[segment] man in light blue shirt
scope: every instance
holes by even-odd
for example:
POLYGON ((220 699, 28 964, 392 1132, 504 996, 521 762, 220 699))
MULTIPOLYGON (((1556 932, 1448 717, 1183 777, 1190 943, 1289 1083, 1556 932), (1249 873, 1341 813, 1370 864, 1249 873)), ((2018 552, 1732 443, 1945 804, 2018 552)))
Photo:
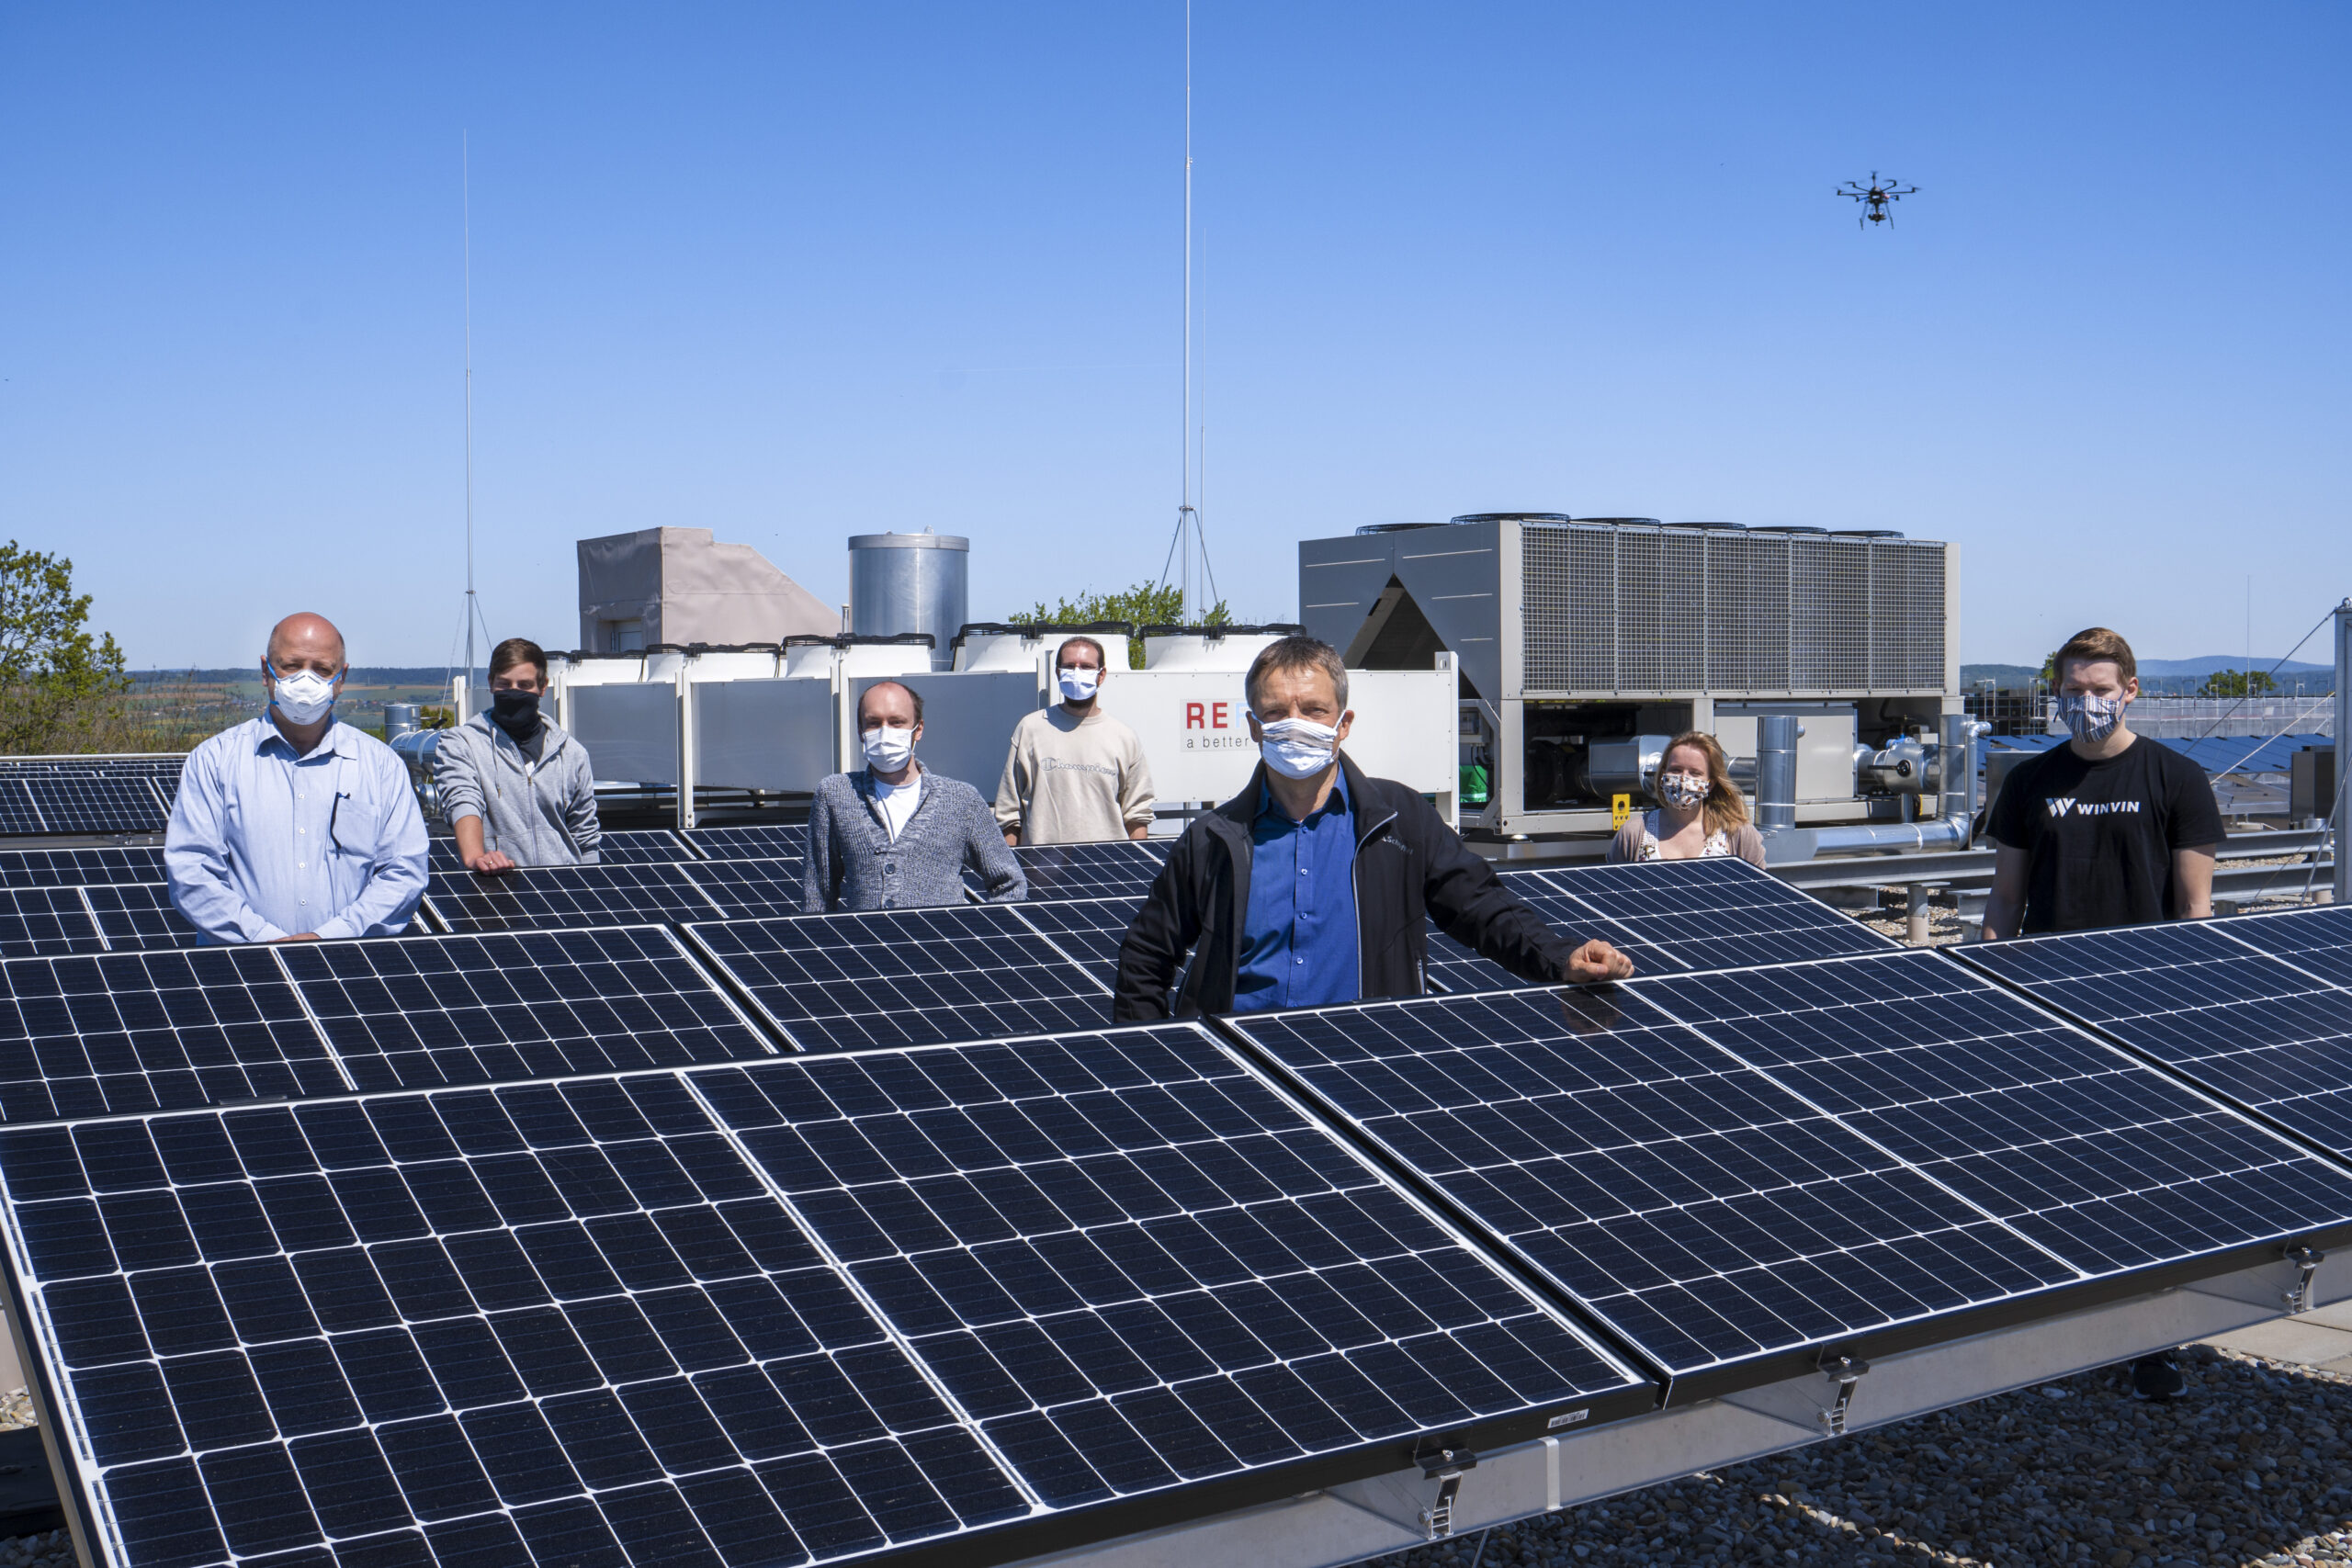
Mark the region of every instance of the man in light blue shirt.
POLYGON ((306 941, 395 934, 408 927, 426 886, 427 834, 403 763, 381 742, 335 720, 331 710, 346 672, 344 641, 334 626, 314 614, 289 615, 273 630, 262 668, 270 704, 263 716, 203 741, 187 759, 166 832, 164 857, 173 902, 183 916, 219 942, 306 941))

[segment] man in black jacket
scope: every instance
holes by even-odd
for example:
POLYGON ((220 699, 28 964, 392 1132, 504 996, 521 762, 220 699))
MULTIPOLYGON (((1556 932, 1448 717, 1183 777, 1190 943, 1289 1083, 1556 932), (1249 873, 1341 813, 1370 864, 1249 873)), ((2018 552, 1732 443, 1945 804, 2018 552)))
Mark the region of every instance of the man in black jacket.
POLYGON ((1338 749, 1351 730, 1344 662, 1329 644, 1299 636, 1279 640, 1259 654, 1245 681, 1252 735, 1263 761, 1239 796, 1195 821, 1177 844, 1122 942, 1113 1017, 1122 1022, 1170 1017, 1169 989, 1189 952, 1193 962, 1173 1008, 1177 1014, 1240 1011, 1422 994, 1426 949, 1424 918, 1519 976, 1541 983, 1597 981, 1631 976, 1632 962, 1602 941, 1576 944, 1555 934, 1443 823, 1420 795, 1397 783, 1368 778, 1338 749))

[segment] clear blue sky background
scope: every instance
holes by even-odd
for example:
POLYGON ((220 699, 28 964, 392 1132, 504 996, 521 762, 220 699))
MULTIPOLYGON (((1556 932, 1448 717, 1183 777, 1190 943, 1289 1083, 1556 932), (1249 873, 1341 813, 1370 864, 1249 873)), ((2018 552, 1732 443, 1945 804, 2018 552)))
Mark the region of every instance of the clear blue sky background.
MULTIPOLYGON (((0 17, 0 536, 65 552, 136 665, 243 662, 277 613, 311 606, 341 621, 361 662, 442 663, 459 621, 463 541, 458 145, 471 131, 479 575, 492 632, 575 642, 575 538, 667 523, 753 542, 829 603, 844 596, 846 534, 926 525, 971 536, 974 616, 1159 572, 1177 502, 1181 6, 59 7, 11 1, 0 17)), ((1506 508, 1898 528, 1964 547, 1963 657, 2032 660, 2083 622, 2111 622, 2155 658, 2238 650, 2251 574, 2256 654, 2277 655, 2352 585, 2346 502, 2346 9, 2304 0, 2253 6, 1249 6, 1204 0, 1194 22, 1211 547, 1221 584, 1244 615, 1294 613, 1296 541, 1375 521, 1506 508), (1918 184, 1892 231, 1863 233, 1832 187, 1878 168, 1918 184)))

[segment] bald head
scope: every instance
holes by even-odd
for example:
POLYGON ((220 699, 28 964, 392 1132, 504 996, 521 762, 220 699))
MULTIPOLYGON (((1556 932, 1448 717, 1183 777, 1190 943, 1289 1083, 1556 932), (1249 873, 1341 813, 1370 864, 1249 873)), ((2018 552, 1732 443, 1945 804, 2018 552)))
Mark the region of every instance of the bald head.
POLYGON ((269 664, 281 673, 289 674, 298 670, 310 670, 331 677, 343 669, 345 656, 344 639, 334 625, 320 615, 305 612, 287 616, 272 629, 266 652, 269 664))

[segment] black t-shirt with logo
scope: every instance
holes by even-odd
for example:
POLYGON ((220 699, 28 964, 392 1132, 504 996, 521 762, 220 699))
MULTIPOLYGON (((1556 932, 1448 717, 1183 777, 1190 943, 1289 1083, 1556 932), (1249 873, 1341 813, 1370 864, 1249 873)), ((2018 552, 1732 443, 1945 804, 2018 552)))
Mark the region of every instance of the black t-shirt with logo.
POLYGON ((2177 918, 2180 912, 2172 860, 2175 850, 2218 844, 2225 834, 2208 775, 2186 756, 2154 740, 2136 736, 2132 745, 2112 759, 2085 761, 2064 743, 2017 766, 2007 775, 1988 830, 1999 843, 2026 852, 2029 858, 2028 893, 2020 932, 2035 933, 2154 922, 2177 918))

